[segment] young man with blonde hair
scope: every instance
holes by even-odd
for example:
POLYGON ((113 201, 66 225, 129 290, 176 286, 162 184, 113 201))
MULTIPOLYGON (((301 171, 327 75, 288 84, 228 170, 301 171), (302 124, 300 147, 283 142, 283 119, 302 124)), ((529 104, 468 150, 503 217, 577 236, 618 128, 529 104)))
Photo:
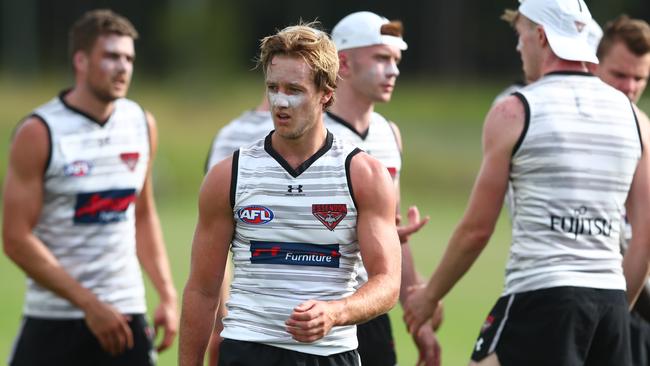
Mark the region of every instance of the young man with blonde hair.
MULTIPOLYGON (((400 223, 400 188, 399 181, 402 164, 402 143, 399 127, 374 111, 375 103, 385 103, 390 101, 399 73, 398 65, 407 46, 403 38, 403 24, 399 21, 391 21, 367 10, 347 15, 336 24, 332 31, 332 38, 337 47, 340 65, 336 102, 330 107, 325 117, 325 126, 335 135, 357 146, 384 164, 392 178, 397 198, 396 219, 400 223)), ((386 313, 356 327, 362 364, 392 366, 397 364, 397 359, 390 320, 386 313)), ((402 251, 402 278, 400 296, 402 302, 406 301, 406 288, 421 282, 415 270, 409 243, 410 236, 424 226, 429 218, 421 219, 417 207, 413 206, 408 209, 408 223, 397 227, 402 251)), ((420 361, 430 365, 439 365, 440 349, 431 326, 427 323, 414 337, 420 356, 420 361)), ((359 283, 363 284, 366 279, 363 267, 359 274, 359 283)))
POLYGON ((135 56, 134 41, 138 35, 131 23, 125 18, 108 10, 93 10, 83 15, 70 30, 70 46, 75 78, 74 87, 38 108, 22 122, 13 138, 3 196, 3 236, 5 253, 29 276, 24 311, 24 321, 9 365, 154 365, 156 356, 152 346, 154 331, 147 325, 144 289, 139 262, 149 276, 161 300, 154 314, 154 325, 165 330, 158 351, 166 350, 172 344, 177 328, 176 296, 154 201, 151 172, 158 140, 154 117, 134 102, 125 98, 130 84, 135 56))
POLYGON ((513 188, 512 240, 503 293, 483 324, 472 355, 472 365, 631 365, 629 344, 628 303, 633 303, 646 278, 650 256, 650 164, 648 153, 649 126, 637 122, 638 111, 623 94, 587 72, 586 63, 599 63, 584 29, 592 17, 584 1, 544 0, 527 0, 522 1, 514 20, 519 39, 518 46, 527 80, 537 80, 494 105, 486 117, 483 133, 483 160, 465 214, 451 238, 444 255, 426 287, 413 289, 405 310, 405 318, 412 332, 430 317, 438 302, 468 270, 488 242, 497 220, 509 182, 513 188), (622 259, 619 248, 623 206, 627 208, 633 232, 628 252, 622 259))
POLYGON ((323 110, 333 102, 339 63, 334 45, 325 33, 306 24, 286 28, 262 40, 259 64, 264 72, 268 97, 275 128, 266 138, 239 150, 210 170, 203 183, 199 199, 199 216, 193 243, 191 272, 184 291, 181 327, 179 361, 182 366, 201 365, 212 327, 214 316, 224 272, 228 249, 232 252, 235 267, 220 353, 219 365, 359 365, 355 324, 361 323, 388 311, 396 302, 399 290, 400 252, 394 217, 395 197, 388 172, 377 160, 333 136, 323 125, 323 110), (356 289, 356 272, 362 257, 368 264, 369 281, 356 289))

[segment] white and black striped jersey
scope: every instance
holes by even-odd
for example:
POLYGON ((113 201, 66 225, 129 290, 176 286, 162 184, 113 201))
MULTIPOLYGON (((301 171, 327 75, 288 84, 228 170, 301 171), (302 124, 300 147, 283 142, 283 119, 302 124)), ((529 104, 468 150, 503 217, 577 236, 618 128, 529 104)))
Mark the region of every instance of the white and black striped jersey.
MULTIPOLYGON (((358 147, 381 162, 388 170, 394 182, 397 183, 401 172, 402 163, 401 150, 394 131, 389 121, 379 114, 373 111, 368 129, 364 132, 360 133, 349 123, 331 112, 327 112, 324 117, 325 126, 336 136, 358 147)), ((359 272, 359 286, 368 281, 368 274, 363 266, 359 272)))
POLYGON ((526 111, 526 122, 524 130, 513 152, 510 177, 513 191, 512 245, 506 271, 505 294, 561 286, 569 286, 625 290, 626 286, 622 270, 619 245, 622 211, 642 149, 637 121, 630 102, 625 95, 590 74, 570 72, 550 73, 514 94, 522 100, 526 111))
POLYGON ((357 349, 356 326, 334 327, 324 338, 312 343, 296 342, 285 329, 285 322, 296 306, 309 299, 329 301, 351 296, 355 291, 357 271, 361 263, 356 228, 357 212, 350 183, 349 168, 352 157, 360 150, 338 139, 328 132, 325 145, 313 156, 294 170, 271 146, 271 134, 254 144, 240 149, 233 156, 231 199, 236 227, 231 245, 234 273, 222 335, 226 338, 255 342, 311 354, 328 355, 357 349))
MULTIPOLYGON (((112 305, 123 313, 142 313, 146 312, 142 276, 136 254, 134 202, 143 186, 150 156, 149 133, 145 113, 139 105, 127 99, 116 99, 114 112, 105 123, 101 124, 65 102, 62 94, 32 112, 41 119, 49 130, 51 146, 50 157, 44 176, 44 191, 42 211, 34 230, 35 235, 46 245, 67 272, 84 287, 89 289, 102 301, 112 305)), ((29 278, 24 311, 27 316, 51 318, 81 318, 85 314, 69 302, 29 278)))
POLYGON ((222 160, 230 156, 239 148, 251 144, 260 139, 264 138, 268 133, 274 129, 272 117, 270 111, 262 111, 250 110, 243 113, 238 117, 223 127, 213 139, 206 163, 205 168, 206 172, 212 167, 222 160))

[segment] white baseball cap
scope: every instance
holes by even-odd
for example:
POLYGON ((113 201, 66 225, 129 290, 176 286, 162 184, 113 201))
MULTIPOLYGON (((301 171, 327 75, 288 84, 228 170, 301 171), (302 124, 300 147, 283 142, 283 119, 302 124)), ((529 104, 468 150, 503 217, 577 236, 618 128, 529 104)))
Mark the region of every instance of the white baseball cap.
POLYGON ((407 43, 400 37, 389 35, 381 34, 381 27, 390 22, 387 18, 382 17, 374 13, 366 11, 351 13, 339 21, 333 29, 331 35, 338 51, 354 48, 383 44, 395 46, 401 50, 407 50, 407 43))
POLYGON ((598 64, 594 47, 590 46, 588 26, 592 20, 588 7, 583 0, 526 0, 521 2, 518 11, 529 19, 543 27, 550 46, 553 51, 559 58, 574 61, 584 61, 598 64))

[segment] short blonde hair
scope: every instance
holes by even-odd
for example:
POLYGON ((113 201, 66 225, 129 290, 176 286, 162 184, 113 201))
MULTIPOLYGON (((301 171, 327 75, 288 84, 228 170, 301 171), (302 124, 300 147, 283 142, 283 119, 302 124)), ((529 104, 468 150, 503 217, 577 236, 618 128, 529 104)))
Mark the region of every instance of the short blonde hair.
MULTIPOLYGON (((314 82, 318 90, 332 92, 336 89, 338 76, 339 62, 337 51, 334 44, 326 33, 318 29, 318 22, 302 23, 287 27, 270 36, 263 38, 260 45, 260 54, 257 64, 266 73, 274 56, 283 55, 302 58, 312 70, 314 82)), ((334 94, 326 104, 324 108, 330 107, 334 100, 334 94)))

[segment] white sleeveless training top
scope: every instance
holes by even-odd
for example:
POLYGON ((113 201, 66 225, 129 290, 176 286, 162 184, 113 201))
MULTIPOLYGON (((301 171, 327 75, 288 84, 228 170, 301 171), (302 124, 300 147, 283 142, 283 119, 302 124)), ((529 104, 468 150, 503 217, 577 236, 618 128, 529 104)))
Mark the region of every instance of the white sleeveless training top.
POLYGON ((626 286, 622 270, 619 240, 623 208, 642 149, 636 116, 626 96, 590 74, 561 72, 549 74, 515 94, 524 102, 527 123, 513 153, 510 177, 513 192, 512 243, 506 274, 505 294, 562 286, 568 286, 625 290, 626 286))
MULTIPOLYGON (((398 182, 401 171, 402 162, 401 151, 394 132, 389 121, 379 114, 373 111, 369 126, 367 130, 360 134, 346 121, 331 112, 327 112, 324 117, 324 121, 326 126, 335 136, 344 140, 361 149, 381 162, 388 170, 394 182, 398 182)), ((358 282, 360 286, 368 281, 368 274, 363 266, 359 272, 358 282)))
MULTIPOLYGON (((83 286, 89 289, 102 301, 112 305, 122 313, 144 313, 146 310, 142 277, 136 254, 134 204, 145 179, 150 152, 148 127, 144 111, 138 104, 126 99, 115 100, 115 111, 102 126, 84 113, 65 103, 63 94, 37 109, 32 114, 43 120, 50 133, 51 148, 50 157, 44 176, 44 193, 42 211, 34 230, 35 235, 43 242, 69 274, 83 286)), ((83 318, 84 312, 29 278, 24 311, 27 316, 51 318, 83 318)))
POLYGON ((295 170, 271 147, 271 134, 254 144, 240 149, 233 156, 233 179, 231 185, 231 200, 236 226, 231 248, 235 268, 222 336, 231 339, 262 343, 309 354, 328 355, 357 349, 356 326, 336 326, 324 338, 312 343, 301 343, 292 339, 285 329, 285 322, 296 306, 309 299, 334 300, 352 295, 355 291, 357 270, 360 266, 360 255, 356 231, 357 213, 350 184, 349 169, 351 159, 360 150, 341 141, 328 132, 326 143, 317 153, 295 170))

